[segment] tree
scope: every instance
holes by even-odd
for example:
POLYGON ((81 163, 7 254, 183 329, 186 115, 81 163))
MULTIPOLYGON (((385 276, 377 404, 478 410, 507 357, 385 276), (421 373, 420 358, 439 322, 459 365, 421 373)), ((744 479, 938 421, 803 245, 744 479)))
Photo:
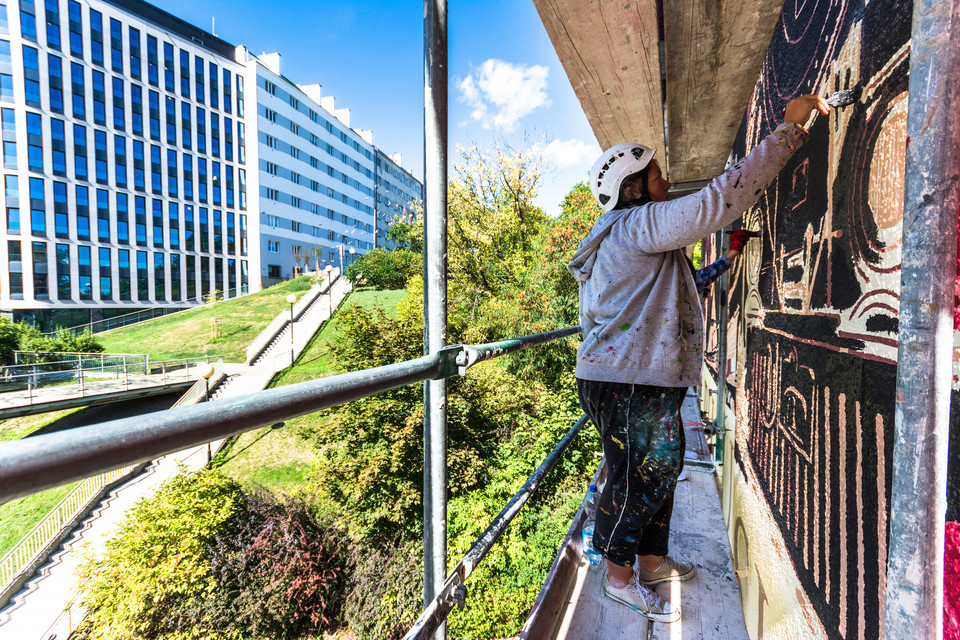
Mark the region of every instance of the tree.
POLYGON ((376 248, 359 257, 347 267, 345 275, 354 284, 363 284, 379 289, 394 289, 403 288, 410 277, 422 271, 422 256, 402 248, 391 251, 380 248, 376 248))
POLYGON ((423 247, 423 229, 422 204, 416 203, 414 206, 414 212, 397 218, 390 226, 387 238, 397 243, 401 247, 409 250, 415 253, 422 253, 423 247))

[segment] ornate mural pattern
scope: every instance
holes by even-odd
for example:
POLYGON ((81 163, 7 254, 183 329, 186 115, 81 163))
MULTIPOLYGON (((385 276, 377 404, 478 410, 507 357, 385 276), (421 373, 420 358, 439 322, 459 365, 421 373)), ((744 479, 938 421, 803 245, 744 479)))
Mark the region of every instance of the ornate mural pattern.
MULTIPOLYGON (((878 638, 882 633, 896 363, 901 228, 906 137, 907 81, 912 2, 900 0, 787 0, 733 153, 736 161, 778 124, 784 103, 799 94, 862 87, 860 101, 817 118, 809 128, 811 137, 744 219, 744 227, 762 231, 763 237, 748 247, 732 274, 728 304, 728 370, 738 417, 734 448, 736 463, 746 483, 758 487, 776 524, 793 569, 816 619, 809 621, 831 639, 878 638)), ((708 333, 711 369, 716 366, 716 323, 708 333)))

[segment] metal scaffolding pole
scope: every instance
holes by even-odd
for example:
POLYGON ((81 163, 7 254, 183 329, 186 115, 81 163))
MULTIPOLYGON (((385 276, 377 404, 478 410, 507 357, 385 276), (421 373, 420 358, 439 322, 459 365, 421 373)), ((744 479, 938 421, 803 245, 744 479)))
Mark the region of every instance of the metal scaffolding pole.
MULTIPOLYGON (((424 194, 424 351, 426 355, 437 353, 446 345, 447 301, 446 262, 447 254, 446 222, 447 218, 447 4, 446 0, 424 0, 424 194)), ((424 389, 424 607, 433 600, 446 581, 446 489, 447 479, 446 456, 446 380, 425 381, 424 389)), ((446 626, 441 624, 434 637, 440 639, 446 638, 446 626)))
POLYGON ((914 0, 913 11, 905 179, 898 358, 889 553, 888 557, 884 627, 884 637, 938 640, 943 636, 943 564, 947 461, 951 391, 953 327, 953 302, 960 179, 960 86, 960 0, 914 0))

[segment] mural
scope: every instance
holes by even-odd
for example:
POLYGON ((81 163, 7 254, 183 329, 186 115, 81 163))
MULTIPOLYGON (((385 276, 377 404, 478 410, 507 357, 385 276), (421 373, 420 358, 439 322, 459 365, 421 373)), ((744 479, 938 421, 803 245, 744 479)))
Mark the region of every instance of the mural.
MULTIPOLYGON (((861 86, 860 101, 814 120, 810 138, 742 222, 746 228, 762 231, 764 237, 751 243, 731 273, 727 300, 727 383, 736 416, 733 450, 735 469, 731 539, 751 637, 870 639, 882 637, 894 412, 910 30, 912 3, 908 0, 787 0, 734 149, 735 161, 778 125, 785 101, 807 92, 827 93, 861 86)), ((709 311, 708 368, 716 371, 718 298, 709 311)))

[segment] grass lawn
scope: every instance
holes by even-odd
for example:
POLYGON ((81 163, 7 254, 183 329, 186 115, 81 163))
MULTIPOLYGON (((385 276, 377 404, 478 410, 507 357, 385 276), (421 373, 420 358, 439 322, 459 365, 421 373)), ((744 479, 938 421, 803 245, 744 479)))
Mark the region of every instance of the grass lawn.
POLYGON ((292 292, 299 297, 312 286, 310 277, 305 276, 278 284, 255 293, 125 327, 97 334, 96 338, 109 353, 148 353, 152 359, 159 360, 215 355, 223 355, 226 362, 245 362, 245 349, 280 312, 289 307, 285 297, 292 292), (213 339, 212 329, 215 316, 221 320, 222 333, 219 338, 213 339))
POLYGON ((81 409, 73 408, 59 411, 8 419, 0 422, 0 442, 16 440, 24 437, 45 426, 81 409))
POLYGON ((16 544, 66 496, 77 483, 72 483, 26 496, 0 505, 0 558, 16 544))
MULTIPOLYGON (((315 413, 292 419, 283 423, 240 435, 216 458, 222 472, 245 486, 259 485, 274 491, 291 493, 301 484, 312 467, 313 453, 302 441, 298 435, 301 429, 322 418, 315 413)), ((278 374, 271 386, 277 387, 336 374, 330 344, 337 340, 338 317, 335 312, 333 319, 322 327, 298 359, 294 367, 278 374)), ((397 303, 407 295, 405 290, 378 291, 369 289, 353 291, 342 304, 355 304, 366 309, 379 305, 389 317, 395 316, 397 303)))

